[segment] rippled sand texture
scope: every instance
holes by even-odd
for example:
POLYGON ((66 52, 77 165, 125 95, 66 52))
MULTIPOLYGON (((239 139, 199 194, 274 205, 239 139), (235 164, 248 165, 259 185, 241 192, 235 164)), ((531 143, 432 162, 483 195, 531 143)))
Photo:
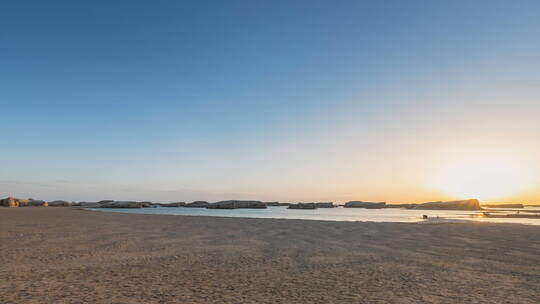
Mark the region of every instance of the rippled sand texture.
POLYGON ((316 221, 144 215, 97 212, 65 208, 0 208, 0 303, 295 303, 540 303, 540 227, 508 224, 467 223, 451 224, 422 224, 323 222, 316 221))

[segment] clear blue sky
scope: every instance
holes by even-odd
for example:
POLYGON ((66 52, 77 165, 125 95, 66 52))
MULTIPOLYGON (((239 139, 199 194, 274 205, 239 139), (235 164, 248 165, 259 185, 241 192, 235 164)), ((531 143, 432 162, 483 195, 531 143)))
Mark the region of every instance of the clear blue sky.
MULTIPOLYGON (((540 124, 540 1, 304 1, 3 1, 0 5, 0 141, 0 194, 51 199, 91 200, 105 198, 124 199, 175 200, 243 198, 291 200, 330 200, 367 199, 401 202, 449 196, 425 183, 449 151, 461 153, 456 147, 505 151, 527 151, 528 156, 539 154, 540 124)), ((540 199, 540 193, 525 189, 515 197, 531 200, 540 199)), ((534 176, 527 181, 537 183, 540 179, 534 176)))

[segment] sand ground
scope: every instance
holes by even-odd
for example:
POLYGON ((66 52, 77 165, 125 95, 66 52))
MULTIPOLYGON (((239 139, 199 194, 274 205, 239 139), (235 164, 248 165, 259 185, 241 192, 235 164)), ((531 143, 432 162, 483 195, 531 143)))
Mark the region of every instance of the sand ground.
POLYGON ((315 303, 540 303, 540 226, 477 223, 435 224, 369 223, 175 216, 165 215, 143 215, 97 212, 67 208, 0 208, 0 303, 315 303))

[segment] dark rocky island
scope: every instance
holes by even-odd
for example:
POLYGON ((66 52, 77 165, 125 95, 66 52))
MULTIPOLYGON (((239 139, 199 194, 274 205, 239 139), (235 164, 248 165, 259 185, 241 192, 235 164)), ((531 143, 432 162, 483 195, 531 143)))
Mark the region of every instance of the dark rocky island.
POLYGON ((287 209, 302 209, 313 210, 317 208, 315 204, 316 203, 296 203, 298 204, 293 204, 289 205, 287 209))
POLYGON ((348 201, 350 202, 345 203, 344 207, 347 208, 358 208, 375 209, 379 209, 386 208, 386 202, 374 202, 354 201, 348 201))
POLYGON ((225 201, 221 201, 214 203, 210 204, 205 208, 212 209, 237 209, 241 208, 258 209, 262 209, 267 208, 266 204, 260 201, 238 200, 229 200, 225 201))

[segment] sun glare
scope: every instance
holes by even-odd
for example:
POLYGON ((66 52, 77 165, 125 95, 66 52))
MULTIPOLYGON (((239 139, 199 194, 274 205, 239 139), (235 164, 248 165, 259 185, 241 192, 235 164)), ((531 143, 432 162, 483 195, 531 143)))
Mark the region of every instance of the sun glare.
POLYGON ((516 157, 502 156, 500 155, 496 156, 485 153, 485 154, 455 158, 446 162, 436 175, 434 179, 435 187, 446 194, 458 198, 477 198, 481 200, 496 200, 517 195, 525 186, 528 180, 526 172, 524 172, 522 164, 516 157))

